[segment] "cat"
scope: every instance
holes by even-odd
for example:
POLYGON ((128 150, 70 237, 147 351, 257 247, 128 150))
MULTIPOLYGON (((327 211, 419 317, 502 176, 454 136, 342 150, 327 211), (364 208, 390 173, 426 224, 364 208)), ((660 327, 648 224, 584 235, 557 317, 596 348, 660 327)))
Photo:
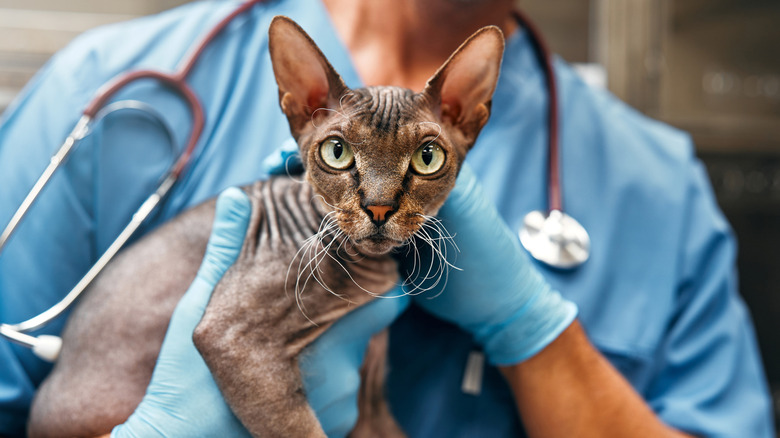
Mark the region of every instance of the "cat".
MULTIPOLYGON (((275 17, 269 29, 269 47, 282 110, 287 118, 305 169, 303 181, 280 175, 244 188, 254 208, 241 255, 217 286, 192 338, 231 409, 253 436, 325 437, 324 433, 306 400, 297 363, 297 355, 340 317, 401 283, 392 253, 420 233, 442 205, 455 182, 464 158, 488 119, 503 52, 503 37, 498 27, 484 27, 464 42, 431 78, 421 93, 395 87, 348 88, 309 36, 291 18, 275 17)), ((31 437, 103 435, 128 418, 145 394, 173 308, 193 280, 204 253, 214 215, 213 199, 178 216, 122 252, 102 273, 73 312, 63 332, 63 348, 59 361, 34 398, 28 430, 31 437)), ((361 392, 361 416, 352 436, 374 436, 399 433, 380 401, 383 367, 382 359, 367 359, 372 388, 361 392), (365 404, 379 423, 365 416, 365 404)))

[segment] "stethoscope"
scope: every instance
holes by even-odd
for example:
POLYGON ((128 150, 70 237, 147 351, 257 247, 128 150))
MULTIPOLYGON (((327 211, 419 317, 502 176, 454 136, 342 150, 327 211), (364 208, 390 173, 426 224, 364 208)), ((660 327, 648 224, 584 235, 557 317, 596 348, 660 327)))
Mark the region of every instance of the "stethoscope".
MULTIPOLYGON (((43 327, 69 308, 130 238, 139 227, 159 206, 190 162, 204 126, 205 116, 199 99, 186 80, 205 48, 235 18, 264 0, 250 0, 243 3, 218 23, 190 50, 174 73, 146 70, 132 71, 118 76, 100 87, 84 110, 76 124, 21 204, 0 236, 0 253, 51 178, 82 139, 86 137, 92 127, 114 104, 106 105, 109 100, 128 85, 139 80, 149 79, 157 81, 177 93, 186 103, 191 113, 192 123, 190 134, 184 149, 155 190, 134 213, 129 223, 90 269, 62 300, 38 315, 18 324, 0 324, 0 336, 31 349, 39 357, 48 361, 55 361, 61 348, 61 338, 50 335, 33 336, 27 333, 43 327)), ((544 67, 549 95, 549 167, 548 184, 549 212, 535 211, 528 214, 519 233, 521 242, 534 258, 553 267, 572 268, 586 262, 589 252, 589 239, 586 231, 576 220, 563 213, 559 171, 558 144, 558 110, 555 80, 549 52, 538 31, 522 13, 515 11, 515 19, 530 32, 540 64, 544 67)), ((142 105, 141 110, 150 112, 142 105)))
POLYGON ((575 219, 564 212, 560 178, 559 133, 559 104, 556 84, 551 55, 545 41, 536 27, 522 12, 515 10, 514 15, 518 22, 529 32, 538 60, 544 71, 548 94, 548 211, 533 210, 525 216, 519 234, 521 244, 535 259, 553 268, 566 269, 573 269, 586 262, 590 254, 590 238, 584 227, 575 219))

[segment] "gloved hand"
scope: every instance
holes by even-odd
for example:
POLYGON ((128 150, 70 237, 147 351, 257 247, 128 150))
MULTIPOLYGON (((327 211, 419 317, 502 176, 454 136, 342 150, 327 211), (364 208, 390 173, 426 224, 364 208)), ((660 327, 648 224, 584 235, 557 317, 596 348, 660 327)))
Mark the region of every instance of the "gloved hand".
MULTIPOLYGON (((232 188, 222 193, 218 199, 213 229, 202 264, 196 278, 175 309, 147 392, 139 406, 125 423, 114 428, 111 437, 139 437, 160 436, 171 437, 212 436, 249 437, 248 433, 226 404, 207 367, 191 340, 193 331, 200 320, 215 286, 235 260, 243 243, 252 207, 246 195, 238 189, 232 188)), ((359 387, 359 370, 369 338, 392 322, 408 305, 409 300, 405 297, 396 299, 379 299, 350 313, 336 323, 305 350, 300 362, 301 372, 308 399, 328 436, 345 436, 357 420, 357 394, 359 387)))
POLYGON ((554 291, 535 268, 513 232, 509 230, 494 207, 484 194, 472 171, 465 165, 458 178, 456 186, 437 215, 448 232, 453 236, 460 252, 449 250, 448 260, 462 270, 451 269, 444 290, 436 289, 415 296, 415 303, 440 318, 454 323, 473 335, 477 342, 482 345, 489 361, 495 365, 510 365, 523 361, 543 349, 574 321, 577 313, 576 305, 562 298, 558 292, 554 291))
POLYGON ((358 417, 357 396, 360 385, 360 369, 370 337, 386 328, 407 308, 410 300, 400 288, 386 294, 389 298, 379 298, 356 310, 349 313, 332 326, 312 344, 307 347, 299 358, 299 364, 308 401, 315 412, 324 430, 330 438, 346 436, 353 429, 358 417))
POLYGON ((111 437, 190 437, 195 436, 214 437, 219 436, 246 437, 250 436, 225 402, 205 363, 193 344, 192 335, 195 327, 200 320, 215 286, 237 257, 244 239, 252 207, 246 195, 238 189, 232 188, 222 193, 218 198, 214 223, 204 259, 195 280, 178 304, 172 316, 150 384, 142 401, 125 423, 114 428, 111 437))

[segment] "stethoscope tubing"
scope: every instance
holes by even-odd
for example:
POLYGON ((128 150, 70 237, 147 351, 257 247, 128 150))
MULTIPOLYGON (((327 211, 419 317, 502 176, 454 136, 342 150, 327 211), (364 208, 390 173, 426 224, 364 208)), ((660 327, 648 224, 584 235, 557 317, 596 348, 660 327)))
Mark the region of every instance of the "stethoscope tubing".
POLYGON ((81 117, 58 150, 51 158, 49 163, 17 209, 9 222, 0 235, 0 253, 5 246, 42 191, 48 183, 55 172, 63 162, 65 162, 70 154, 81 139, 87 135, 92 118, 83 115, 81 117))
POLYGON ((550 49, 541 33, 534 23, 521 11, 516 8, 513 12, 514 17, 520 25, 524 27, 529 34, 538 62, 543 67, 548 96, 548 112, 547 116, 548 136, 548 211, 558 210, 563 212, 562 188, 560 170, 561 163, 559 152, 559 106, 557 86, 550 49))
MULTIPOLYGON (((0 324, 0 335, 16 343, 35 349, 49 340, 25 334, 47 324, 67 310, 84 291, 168 194, 190 162, 205 125, 205 115, 201 102, 186 80, 205 49, 235 17, 244 13, 256 4, 267 0, 250 0, 240 5, 218 23, 185 55, 176 72, 172 73, 150 70, 138 70, 121 74, 100 87, 83 111, 79 120, 13 216, 0 237, 0 251, 1 251, 57 169, 65 162, 80 140, 86 136, 93 121, 108 101, 123 89, 134 82, 147 79, 156 81, 178 94, 185 102, 191 113, 192 122, 190 134, 183 151, 166 174, 153 194, 147 198, 133 215, 129 223, 90 269, 62 300, 36 316, 17 324, 0 324)), ((55 355, 46 359, 51 360, 56 359, 55 355)))
POLYGON ((201 136, 205 123, 205 117, 202 105, 194 91, 186 82, 187 72, 183 71, 173 74, 150 70, 139 70, 124 74, 111 81, 99 90, 94 99, 88 104, 83 113, 87 117, 93 118, 113 96, 133 82, 146 79, 154 80, 180 95, 190 110, 192 122, 191 130, 185 148, 169 172, 176 180, 190 161, 196 146, 201 136))
POLYGON ((186 80, 205 49, 237 16, 242 14, 257 4, 268 0, 250 0, 242 4, 221 20, 195 45, 185 55, 174 73, 168 73, 146 69, 133 71, 121 74, 100 87, 83 111, 79 120, 64 142, 52 158, 49 164, 26 197, 0 236, 0 253, 16 229, 54 173, 67 159, 80 140, 88 134, 90 125, 99 111, 119 92, 130 84, 140 80, 148 79, 156 81, 180 95, 191 112, 192 124, 189 137, 182 153, 169 172, 176 180, 190 162, 205 125, 205 115, 201 102, 186 80))

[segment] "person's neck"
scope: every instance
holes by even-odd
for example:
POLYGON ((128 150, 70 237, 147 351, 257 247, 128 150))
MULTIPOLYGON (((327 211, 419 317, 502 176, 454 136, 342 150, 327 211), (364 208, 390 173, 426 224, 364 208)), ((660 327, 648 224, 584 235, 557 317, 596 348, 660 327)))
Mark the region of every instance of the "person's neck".
POLYGON ((336 31, 349 51, 358 74, 365 85, 394 85, 420 91, 436 70, 465 39, 481 27, 493 24, 499 26, 507 36, 518 27, 509 14, 514 4, 513 0, 488 0, 460 2, 453 0, 322 0, 329 13, 336 31))

